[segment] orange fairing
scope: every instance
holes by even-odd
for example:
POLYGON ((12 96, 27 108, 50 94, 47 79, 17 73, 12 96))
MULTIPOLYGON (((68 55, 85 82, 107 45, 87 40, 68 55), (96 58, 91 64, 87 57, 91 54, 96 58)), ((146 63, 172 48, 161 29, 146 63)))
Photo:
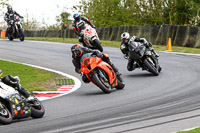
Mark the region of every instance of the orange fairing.
POLYGON ((98 64, 98 67, 105 71, 108 75, 109 76, 109 80, 111 85, 113 84, 116 78, 115 72, 114 71, 110 65, 105 62, 100 62, 102 63, 98 64))
POLYGON ((117 83, 113 82, 116 80, 116 76, 114 71, 110 65, 103 61, 102 60, 101 58, 95 57, 90 57, 86 58, 86 56, 83 60, 83 61, 81 65, 81 69, 80 71, 84 74, 88 74, 97 67, 101 68, 103 70, 108 74, 109 78, 110 84, 114 84, 114 85, 117 83))

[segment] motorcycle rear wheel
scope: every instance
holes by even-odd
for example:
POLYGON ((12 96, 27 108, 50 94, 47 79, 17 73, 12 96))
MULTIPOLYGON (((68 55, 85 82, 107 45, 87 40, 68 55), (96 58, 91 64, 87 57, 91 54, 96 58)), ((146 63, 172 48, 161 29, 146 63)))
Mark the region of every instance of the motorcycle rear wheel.
MULTIPOLYGON (((107 94, 111 93, 112 89, 109 83, 106 85, 106 84, 101 81, 103 80, 100 80, 100 76, 96 73, 94 73, 92 79, 96 84, 103 92, 107 94)), ((105 77, 103 78, 106 78, 106 75, 104 75, 105 77)), ((105 74, 105 72, 102 73, 105 74)), ((99 70, 102 71, 104 70, 99 70)))
POLYGON ((0 109, 0 123, 3 124, 9 124, 12 122, 12 118, 13 119, 11 114, 7 107, 2 103, 0 103, 2 106, 0 109))
POLYGON ((158 76, 159 74, 159 73, 157 69, 157 68, 154 67, 153 64, 148 61, 148 59, 145 59, 143 62, 145 66, 149 69, 150 73, 151 71, 154 76, 158 76))
POLYGON ((45 111, 44 107, 41 102, 37 99, 38 100, 34 101, 35 103, 33 104, 39 104, 36 106, 32 106, 31 111, 31 117, 34 118, 39 118, 43 117, 44 113, 45 113, 45 111))

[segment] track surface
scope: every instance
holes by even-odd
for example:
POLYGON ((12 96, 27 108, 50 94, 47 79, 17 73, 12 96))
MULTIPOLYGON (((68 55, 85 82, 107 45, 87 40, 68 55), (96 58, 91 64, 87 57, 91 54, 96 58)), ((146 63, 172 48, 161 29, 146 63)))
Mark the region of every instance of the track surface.
MULTIPOLYGON (((157 77, 153 76, 149 73, 145 71, 137 70, 130 72, 126 71, 127 60, 123 59, 122 55, 119 48, 104 47, 104 51, 109 55, 112 62, 119 68, 126 85, 124 90, 114 91, 110 94, 104 94, 102 91, 92 84, 82 84, 80 89, 68 95, 47 101, 43 101, 46 111, 45 116, 41 119, 33 119, 31 118, 16 120, 10 125, 0 125, 0 132, 3 133, 12 132, 27 133, 46 132, 44 133, 69 132, 115 132, 158 133, 173 132, 188 128, 194 127, 199 125, 200 111, 200 80, 200 56, 188 56, 172 54, 160 53, 160 63, 163 68, 163 72, 157 77)), ((0 58, 20 62, 36 65, 62 71, 80 78, 80 76, 75 73, 71 60, 70 48, 72 44, 29 41, 21 42, 16 40, 12 42, 5 40, 0 40, 0 58)))

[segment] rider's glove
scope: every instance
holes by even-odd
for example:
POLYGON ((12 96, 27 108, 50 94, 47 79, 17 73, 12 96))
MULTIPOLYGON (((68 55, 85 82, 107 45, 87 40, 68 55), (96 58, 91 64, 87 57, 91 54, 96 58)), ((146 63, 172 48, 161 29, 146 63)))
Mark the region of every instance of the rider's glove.
POLYGON ((20 18, 25 18, 22 16, 20 16, 20 18))
POLYGON ((82 33, 78 33, 79 36, 82 37, 85 35, 82 33))
POLYGON ((96 28, 93 24, 92 28, 96 29, 96 28))

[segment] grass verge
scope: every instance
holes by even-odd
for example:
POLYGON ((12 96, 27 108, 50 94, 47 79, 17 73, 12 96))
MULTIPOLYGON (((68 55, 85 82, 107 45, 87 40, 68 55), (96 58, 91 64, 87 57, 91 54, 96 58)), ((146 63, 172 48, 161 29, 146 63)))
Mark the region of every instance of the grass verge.
POLYGON ((180 131, 176 133, 200 133, 200 128, 195 128, 195 129, 187 131, 180 131))
POLYGON ((31 92, 34 91, 54 90, 56 90, 61 86, 56 84, 56 80, 58 79, 67 78, 55 73, 40 69, 17 63, 15 63, 7 61, 0 60, 0 68, 3 72, 3 73, 2 77, 6 75, 19 76, 21 85, 29 91, 31 92))
MULTIPOLYGON (((28 37, 24 38, 27 40, 31 40, 46 41, 57 42, 72 43, 79 43, 78 40, 79 39, 73 38, 53 38, 37 37, 28 37)), ((172 46, 172 52, 190 53, 196 54, 200 54, 200 48, 194 48, 184 47, 176 46, 172 46)), ((120 47, 121 42, 117 41, 107 41, 101 40, 102 46, 120 47)), ((156 51, 164 51, 166 50, 166 46, 162 45, 153 45, 153 47, 154 47, 156 51)))

